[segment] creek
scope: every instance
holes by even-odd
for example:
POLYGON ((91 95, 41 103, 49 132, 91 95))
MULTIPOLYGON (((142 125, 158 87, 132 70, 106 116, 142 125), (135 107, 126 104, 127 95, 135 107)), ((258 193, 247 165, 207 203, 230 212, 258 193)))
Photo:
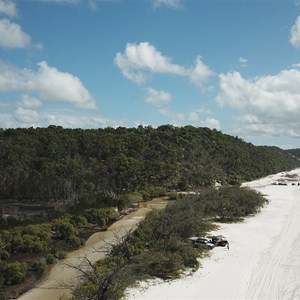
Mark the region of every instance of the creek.
POLYGON ((32 289, 20 296, 18 299, 23 300, 57 300, 61 299, 65 296, 71 296, 71 290, 78 282, 78 277, 80 274, 76 269, 68 266, 77 266, 82 262, 83 258, 87 258, 92 264, 105 257, 105 253, 102 251, 108 243, 113 241, 116 237, 116 236, 121 237, 130 231, 135 229, 140 221, 144 219, 148 212, 154 209, 164 209, 168 202, 166 196, 161 198, 156 198, 150 201, 141 203, 140 204, 139 208, 125 216, 121 219, 115 222, 106 230, 92 234, 83 246, 76 250, 68 253, 66 259, 59 261, 52 267, 47 276, 32 289))

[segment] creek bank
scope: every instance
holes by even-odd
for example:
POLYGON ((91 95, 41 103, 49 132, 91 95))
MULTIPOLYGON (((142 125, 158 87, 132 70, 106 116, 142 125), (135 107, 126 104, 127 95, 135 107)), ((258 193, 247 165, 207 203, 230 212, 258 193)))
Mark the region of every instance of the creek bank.
POLYGON ((83 257, 87 258, 93 263, 105 257, 104 253, 98 250, 106 246, 106 244, 114 239, 116 235, 121 236, 125 234, 136 227, 140 221, 144 219, 148 212, 154 209, 164 209, 168 202, 168 197, 161 197, 146 202, 142 202, 138 208, 114 223, 106 231, 102 231, 92 234, 83 246, 78 249, 67 254, 67 258, 56 263, 51 269, 48 276, 33 288, 19 297, 18 299, 25 300, 54 300, 59 299, 65 295, 70 296, 71 288, 76 285, 78 273, 75 269, 66 266, 69 265, 78 265, 83 257))

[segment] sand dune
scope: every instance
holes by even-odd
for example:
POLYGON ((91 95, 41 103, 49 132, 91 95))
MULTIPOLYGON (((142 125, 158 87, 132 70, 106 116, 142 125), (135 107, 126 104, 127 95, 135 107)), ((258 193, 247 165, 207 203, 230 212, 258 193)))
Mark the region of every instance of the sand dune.
POLYGON ((202 260, 202 267, 192 275, 168 283, 159 281, 143 283, 139 289, 131 289, 128 293, 127 300, 190 299, 300 299, 300 185, 300 168, 290 172, 283 172, 244 184, 261 192, 269 199, 270 203, 257 215, 246 219, 243 223, 222 225, 216 233, 225 235, 230 243, 230 250, 223 248, 214 248, 211 252, 211 257, 202 260))

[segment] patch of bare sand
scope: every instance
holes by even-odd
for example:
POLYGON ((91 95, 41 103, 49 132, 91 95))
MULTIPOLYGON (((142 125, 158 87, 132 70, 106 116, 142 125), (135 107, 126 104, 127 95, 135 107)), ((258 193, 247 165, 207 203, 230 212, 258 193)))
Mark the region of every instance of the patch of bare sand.
POLYGON ((283 172, 244 184, 261 192, 269 199, 270 203, 255 216, 247 218, 243 223, 233 224, 223 224, 217 232, 226 236, 230 243, 230 250, 223 248, 214 248, 211 252, 211 257, 202 260, 202 267, 192 275, 175 281, 167 282, 158 281, 142 283, 140 288, 128 290, 127 300, 200 299, 300 299, 300 187, 298 183, 300 179, 300 168, 290 172, 283 172))

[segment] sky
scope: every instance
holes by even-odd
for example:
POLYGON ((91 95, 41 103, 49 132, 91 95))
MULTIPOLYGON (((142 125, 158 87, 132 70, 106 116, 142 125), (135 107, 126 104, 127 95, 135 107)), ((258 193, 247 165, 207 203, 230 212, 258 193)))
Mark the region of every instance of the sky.
POLYGON ((0 0, 0 127, 5 128, 61 126, 65 128, 90 128, 151 126, 155 128, 161 125, 208 127, 243 139, 256 145, 272 145, 284 148, 300 148, 300 0, 0 0))

